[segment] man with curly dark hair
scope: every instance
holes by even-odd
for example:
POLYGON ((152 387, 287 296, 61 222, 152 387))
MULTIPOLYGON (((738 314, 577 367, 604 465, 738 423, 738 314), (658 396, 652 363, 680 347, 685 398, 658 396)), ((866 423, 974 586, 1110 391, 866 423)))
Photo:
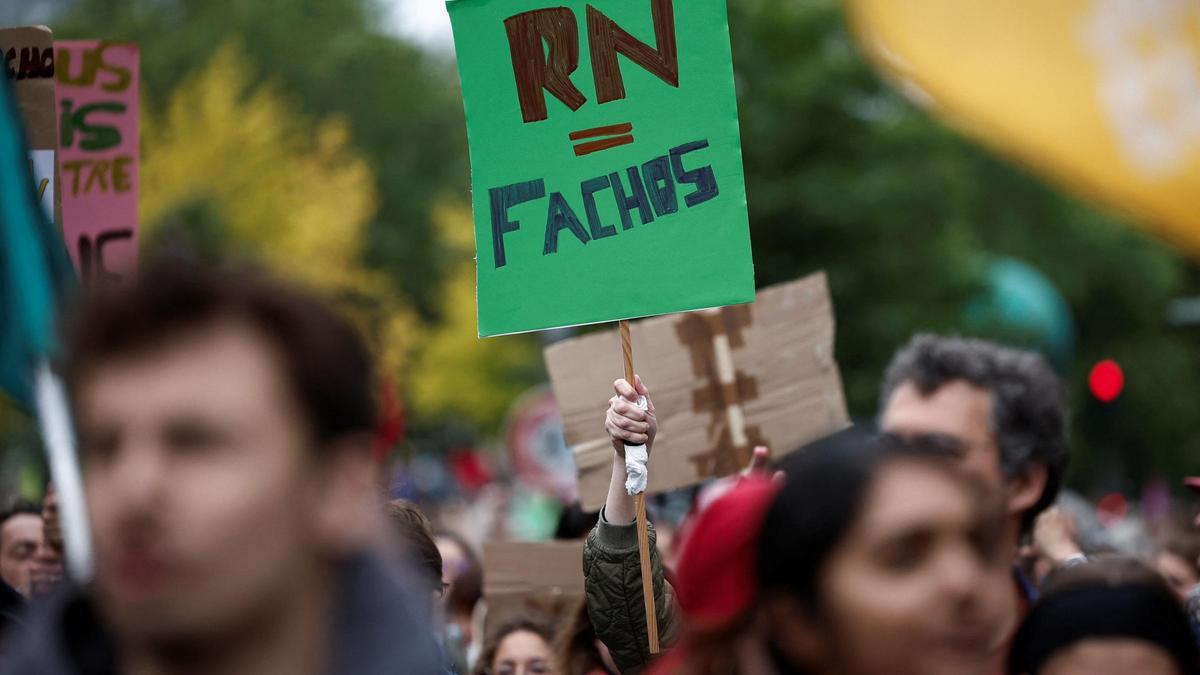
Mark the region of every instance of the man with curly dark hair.
POLYGON ((1009 510, 1008 538, 1014 550, 1021 535, 1029 531, 1036 517, 1054 502, 1067 464, 1066 419, 1061 382, 1043 357, 1033 352, 1015 349, 982 340, 919 334, 895 354, 885 373, 880 404, 880 426, 883 431, 906 437, 919 437, 944 450, 969 474, 1003 494, 1009 510))
MULTIPOLYGON (((883 432, 917 442, 920 447, 936 449, 1002 500, 1006 511, 1003 554, 1015 559, 1021 537, 1030 532, 1037 517, 1054 503, 1062 483, 1068 459, 1064 394, 1061 382, 1042 355, 982 340, 919 334, 896 353, 886 371, 881 391, 879 425, 883 432)), ((1014 621, 1024 616, 1038 595, 1035 587, 1014 564, 1013 579, 1016 599, 1014 621)), ((1007 644, 995 645, 996 671, 1000 671, 1007 644)), ((1066 565, 1083 556, 1073 547, 1057 564, 1066 565)))

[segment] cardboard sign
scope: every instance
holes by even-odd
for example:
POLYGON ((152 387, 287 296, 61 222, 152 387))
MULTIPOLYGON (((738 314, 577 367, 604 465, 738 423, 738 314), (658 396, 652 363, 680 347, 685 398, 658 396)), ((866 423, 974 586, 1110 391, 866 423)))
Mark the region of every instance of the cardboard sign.
POLYGON ((582 568, 583 540, 567 541, 525 542, 484 542, 484 595, 488 607, 485 633, 490 634, 494 627, 504 623, 508 618, 533 611, 545 615, 562 619, 555 625, 564 625, 567 619, 584 601, 584 581, 582 568))
POLYGON ((40 203, 50 219, 54 220, 56 215, 55 162, 56 137, 55 92, 55 66, 52 34, 49 28, 39 26, 0 29, 0 53, 3 57, 7 78, 12 82, 18 106, 20 110, 30 151, 30 164, 34 177, 40 203))
POLYGON ((56 41, 55 47, 60 138, 59 173, 61 182, 63 231, 70 256, 85 283, 126 278, 135 274, 137 256, 139 161, 139 55, 137 45, 97 41, 56 41))
POLYGON ((449 0, 468 128, 476 235, 479 331, 484 336, 615 320, 752 301, 754 283, 725 0, 563 0, 543 6, 524 0, 449 0))
POLYGON ((59 212, 58 195, 56 188, 56 149, 30 149, 30 165, 35 182, 39 202, 49 221, 54 222, 59 212))
POLYGON ((914 100, 1004 154, 1029 165, 1087 195, 1122 210, 1194 254, 1200 254, 1200 211, 1195 206, 1200 184, 1200 3, 1178 0, 1005 0, 1001 2, 963 2, 959 0, 852 0, 846 5, 864 51, 914 100))
MULTIPOLYGON (((762 290, 753 304, 657 318, 631 324, 632 337, 637 347, 637 369, 650 390, 660 428, 649 460, 649 494, 692 485, 707 479, 736 473, 748 463, 754 445, 768 445, 774 458, 796 450, 805 443, 847 426, 848 418, 834 351, 834 317, 823 272, 762 290)), ((620 357, 619 341, 612 330, 575 338, 546 347, 544 356, 564 422, 566 438, 575 455, 583 509, 594 510, 603 505, 610 480, 613 450, 602 423, 614 379, 611 364, 620 357)))

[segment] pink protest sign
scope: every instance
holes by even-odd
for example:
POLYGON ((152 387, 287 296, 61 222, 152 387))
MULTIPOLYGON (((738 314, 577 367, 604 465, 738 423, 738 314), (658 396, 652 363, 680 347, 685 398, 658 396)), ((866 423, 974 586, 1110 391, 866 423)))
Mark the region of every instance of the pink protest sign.
POLYGON ((137 260, 139 160, 139 51, 135 44, 94 41, 55 41, 56 96, 59 127, 58 169, 62 200, 61 211, 64 237, 70 256, 85 283, 128 278, 135 273, 137 260))

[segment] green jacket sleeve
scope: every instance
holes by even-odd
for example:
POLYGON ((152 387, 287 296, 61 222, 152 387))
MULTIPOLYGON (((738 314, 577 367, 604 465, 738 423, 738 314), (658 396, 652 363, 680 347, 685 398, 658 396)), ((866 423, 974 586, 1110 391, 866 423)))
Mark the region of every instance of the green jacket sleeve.
MULTIPOLYGON (((608 648, 615 664, 626 675, 640 672, 651 660, 648 645, 636 527, 635 523, 613 524, 606 521, 602 511, 597 525, 589 534, 584 546, 583 564, 587 610, 598 637, 608 648)), ((655 545, 656 533, 651 524, 649 532, 653 588, 661 649, 675 642, 678 612, 673 591, 664 578, 661 561, 655 545)))

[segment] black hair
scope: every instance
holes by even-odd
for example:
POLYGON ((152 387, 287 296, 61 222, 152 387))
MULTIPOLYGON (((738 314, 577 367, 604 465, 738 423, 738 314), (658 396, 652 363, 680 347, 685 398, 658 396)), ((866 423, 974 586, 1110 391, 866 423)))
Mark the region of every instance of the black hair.
POLYGON ((373 431, 376 419, 372 358, 357 332, 344 320, 311 294, 248 268, 221 269, 180 260, 145 263, 134 283, 123 287, 100 285, 93 287, 67 317, 65 327, 67 384, 74 397, 79 384, 89 373, 107 361, 141 354, 223 321, 240 322, 265 338, 278 355, 291 389, 318 449, 344 437, 373 431))
POLYGON ((41 518, 42 514, 42 507, 25 500, 17 500, 7 509, 0 513, 0 529, 2 529, 9 519, 18 515, 34 515, 41 518))
POLYGON ((1034 606, 1014 637, 1009 655, 1008 672, 1015 674, 1038 673, 1044 664, 1058 652, 1082 640, 1102 638, 1137 640, 1151 644, 1168 653, 1183 675, 1200 674, 1200 652, 1186 614, 1172 592, 1160 576, 1140 561, 1126 556, 1097 556, 1086 563, 1056 572, 1046 583, 1043 596, 1034 606))
POLYGON ((433 538, 432 527, 428 519, 413 502, 402 499, 395 499, 385 504, 384 512, 392 526, 392 530, 402 541, 409 564, 416 570, 431 589, 440 592, 443 588, 442 582, 443 566, 442 557, 433 538))
POLYGON ((1038 353, 1001 346, 988 341, 919 333, 895 354, 885 373, 880 402, 881 412, 897 388, 909 382, 923 395, 930 395, 947 383, 960 380, 991 393, 991 427, 997 444, 1001 469, 1010 478, 1020 475, 1035 464, 1045 465, 1047 476, 1045 487, 1037 502, 1022 515, 1022 529, 1029 530, 1036 516, 1053 503, 1062 484, 1068 459, 1063 385, 1046 360, 1038 353))
MULTIPOLYGON (((760 590, 765 595, 777 590, 788 593, 810 609, 818 612, 821 606, 820 587, 822 567, 860 516, 867 494, 882 469, 893 462, 903 461, 924 464, 944 472, 946 476, 967 486, 972 484, 932 450, 915 443, 888 436, 876 436, 859 427, 851 427, 814 443, 784 459, 780 464, 786 479, 765 515, 760 536, 757 567, 760 590)), ((980 544, 990 548, 992 535, 999 537, 1000 527, 989 527, 984 533, 990 540, 980 544)))
POLYGON ((472 675, 487 675, 491 672, 492 664, 501 644, 508 636, 518 632, 525 631, 531 632, 539 636, 544 640, 551 651, 555 640, 555 629, 549 618, 540 614, 527 613, 515 616, 501 624, 487 639, 472 675))
POLYGON ((852 427, 820 440, 785 458, 779 465, 785 474, 785 481, 766 513, 759 538, 758 573, 760 588, 765 594, 773 590, 784 590, 795 596, 805 605, 814 608, 819 605, 819 583, 821 567, 857 518, 863 501, 873 479, 885 447, 878 439, 860 427, 852 427))

